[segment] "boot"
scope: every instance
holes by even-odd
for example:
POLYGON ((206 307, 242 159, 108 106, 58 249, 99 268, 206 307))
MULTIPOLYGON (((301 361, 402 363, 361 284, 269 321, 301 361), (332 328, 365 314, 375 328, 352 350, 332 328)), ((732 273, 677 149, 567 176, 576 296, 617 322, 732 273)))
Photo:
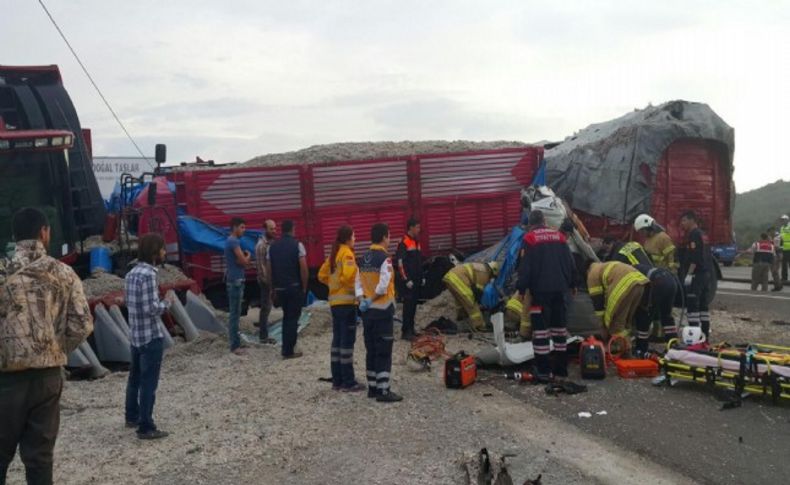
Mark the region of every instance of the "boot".
POLYGON ((555 377, 568 377, 567 366, 567 352, 552 352, 552 372, 555 377))
POLYGON ((403 397, 391 391, 384 391, 376 397, 377 402, 391 403, 403 401, 403 397))

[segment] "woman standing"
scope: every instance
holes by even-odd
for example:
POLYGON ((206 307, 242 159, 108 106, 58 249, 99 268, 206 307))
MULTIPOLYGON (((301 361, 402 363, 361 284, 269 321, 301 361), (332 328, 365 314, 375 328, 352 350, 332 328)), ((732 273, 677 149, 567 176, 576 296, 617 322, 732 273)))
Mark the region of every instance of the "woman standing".
POLYGON ((358 271, 353 248, 355 241, 353 229, 349 225, 344 225, 339 228, 329 257, 320 268, 318 276, 319 281, 329 287, 329 299, 333 320, 333 337, 331 347, 331 369, 333 389, 345 392, 358 392, 365 389, 355 380, 353 365, 353 351, 356 338, 357 308, 355 294, 355 283, 358 271))

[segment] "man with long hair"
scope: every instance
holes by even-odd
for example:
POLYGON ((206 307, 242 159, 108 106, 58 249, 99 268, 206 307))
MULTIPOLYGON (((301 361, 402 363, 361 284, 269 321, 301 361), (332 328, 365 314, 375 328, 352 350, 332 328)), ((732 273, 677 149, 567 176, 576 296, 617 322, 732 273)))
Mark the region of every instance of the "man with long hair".
POLYGON ((164 348, 164 328, 159 322, 159 317, 170 308, 172 301, 167 296, 165 300, 159 299, 158 266, 164 262, 166 256, 165 241, 160 235, 151 233, 141 236, 138 245, 138 263, 125 277, 125 293, 129 319, 131 351, 132 358, 127 384, 125 414, 126 426, 130 428, 137 427, 137 437, 144 440, 160 439, 169 436, 167 432, 158 429, 153 420, 153 408, 159 380, 164 348))

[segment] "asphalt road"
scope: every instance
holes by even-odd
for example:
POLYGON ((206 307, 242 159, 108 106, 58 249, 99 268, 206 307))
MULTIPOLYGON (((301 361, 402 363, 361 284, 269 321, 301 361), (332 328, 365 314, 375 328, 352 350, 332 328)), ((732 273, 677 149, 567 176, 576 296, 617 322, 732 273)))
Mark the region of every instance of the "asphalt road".
MULTIPOLYGON (((752 397, 745 400, 741 408, 723 411, 715 396, 701 385, 681 383, 673 387, 654 387, 649 379, 621 380, 612 370, 605 381, 580 381, 577 366, 571 365, 571 380, 588 384, 588 392, 573 396, 552 397, 545 395, 542 386, 523 385, 502 379, 497 372, 487 370, 481 371, 482 378, 492 385, 578 427, 580 432, 598 436, 673 469, 702 483, 715 484, 788 483, 790 472, 790 404, 773 405, 767 400, 752 397), (578 412, 591 412, 593 418, 579 418, 578 412), (606 411, 606 415, 597 415, 601 411, 606 411)), ((779 293, 751 292, 748 284, 723 281, 712 307, 735 312, 748 312, 760 319, 790 321, 790 287, 779 293)))

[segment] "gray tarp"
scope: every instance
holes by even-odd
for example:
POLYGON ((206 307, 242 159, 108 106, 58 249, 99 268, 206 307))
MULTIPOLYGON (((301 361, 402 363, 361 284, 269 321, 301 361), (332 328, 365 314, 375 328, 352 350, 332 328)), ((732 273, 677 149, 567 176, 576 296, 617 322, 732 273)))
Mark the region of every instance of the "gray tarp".
POLYGON ((604 216, 620 222, 630 222, 641 213, 650 211, 653 187, 646 182, 641 171, 642 163, 651 170, 651 180, 655 180, 659 162, 666 148, 678 139, 706 139, 721 143, 727 147, 728 163, 732 164, 734 145, 734 130, 728 125, 706 104, 678 100, 634 111, 614 120, 591 125, 545 152, 547 184, 560 196, 568 200, 574 209, 596 216, 604 216))

